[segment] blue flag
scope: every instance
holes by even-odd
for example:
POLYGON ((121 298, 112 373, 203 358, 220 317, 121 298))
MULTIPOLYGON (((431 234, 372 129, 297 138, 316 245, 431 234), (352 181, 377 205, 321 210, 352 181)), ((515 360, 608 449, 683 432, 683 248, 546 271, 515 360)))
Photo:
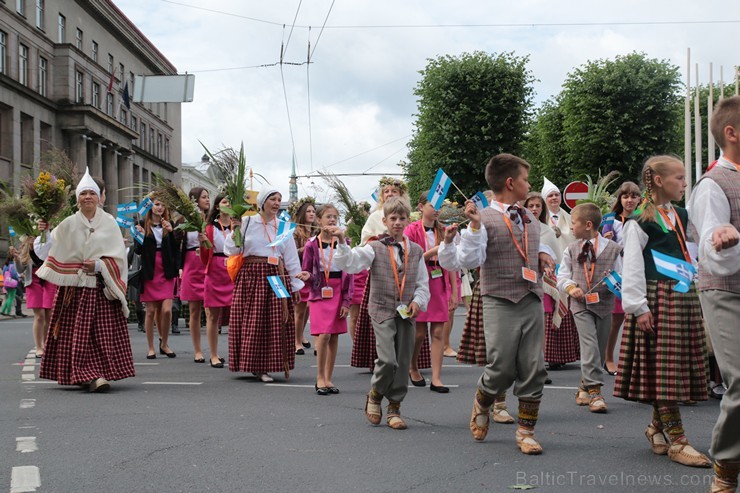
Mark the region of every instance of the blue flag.
POLYGON ((622 290, 622 279, 619 273, 613 270, 604 278, 604 282, 607 287, 618 299, 622 300, 621 288, 622 290))
POLYGON ((476 192, 476 194, 471 197, 471 201, 475 203, 477 209, 482 210, 489 207, 489 203, 485 195, 480 192, 476 192))
POLYGON ((138 211, 139 216, 145 216, 153 206, 153 204, 151 200, 147 197, 141 201, 138 211))
POLYGON ((9 235, 11 238, 16 236, 16 233, 13 227, 11 226, 8 227, 9 233, 9 235))
POLYGON ((278 226, 276 239, 267 245, 267 246, 271 247, 276 246, 282 243, 288 239, 288 238, 292 237, 296 227, 295 223, 281 221, 278 226))
POLYGON ((434 181, 427 197, 427 200, 434 206, 435 210, 439 210, 441 207, 446 197, 452 182, 446 173, 440 168, 437 173, 434 181))
POLYGON ((279 221, 288 222, 291 220, 290 214, 286 213, 288 212, 284 210, 283 211, 282 210, 278 216, 279 221))
POLYGON ((134 225, 134 221, 128 218, 119 215, 119 216, 116 217, 117 224, 118 222, 119 227, 124 228, 129 228, 134 225))
POLYGON ((267 279, 271 287, 275 293, 278 298, 287 298, 291 296, 282 281, 280 276, 268 276, 267 279))
POLYGON ((375 188, 371 195, 371 197, 377 204, 379 201, 379 189, 377 188, 375 188))
POLYGON ((144 235, 136 229, 135 225, 131 225, 130 227, 130 231, 132 236, 135 241, 141 245, 143 245, 144 237, 144 235))
POLYGON ((672 289, 677 292, 684 293, 688 292, 690 285, 696 274, 696 270, 692 264, 683 260, 669 256, 651 249, 657 271, 662 274, 679 282, 672 289))
POLYGON ((616 213, 612 212, 613 213, 609 213, 602 216, 601 227, 603 227, 607 225, 613 224, 616 216, 616 213))
POLYGON ((129 213, 137 211, 138 207, 135 201, 133 201, 129 203, 121 203, 117 205, 117 211, 119 214, 124 213, 129 213))

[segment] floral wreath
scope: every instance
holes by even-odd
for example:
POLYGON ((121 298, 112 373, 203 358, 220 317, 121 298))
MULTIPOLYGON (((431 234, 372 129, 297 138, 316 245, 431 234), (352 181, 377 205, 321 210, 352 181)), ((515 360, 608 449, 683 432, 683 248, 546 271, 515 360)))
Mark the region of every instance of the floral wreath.
POLYGON ((401 179, 385 176, 383 176, 380 180, 379 184, 379 188, 381 192, 387 186, 392 186, 399 189, 404 195, 408 189, 406 184, 401 179))
POLYGON ((309 204, 315 207, 316 203, 315 198, 310 196, 306 196, 290 204, 287 211, 291 218, 295 216, 300 209, 304 204, 309 204))

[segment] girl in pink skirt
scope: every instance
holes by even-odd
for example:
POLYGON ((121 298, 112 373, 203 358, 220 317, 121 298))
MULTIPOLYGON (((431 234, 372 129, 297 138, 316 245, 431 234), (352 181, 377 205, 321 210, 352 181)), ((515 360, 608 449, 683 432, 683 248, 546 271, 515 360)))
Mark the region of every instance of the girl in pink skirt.
POLYGON ((454 306, 457 307, 457 281, 455 273, 440 268, 436 253, 444 236, 444 228, 437 220, 439 213, 427 199, 428 190, 421 193, 417 206, 422 215, 421 219, 411 224, 406 228, 405 233, 408 238, 422 247, 429 278, 430 301, 426 312, 421 312, 416 319, 416 335, 414 349, 410 367, 410 379, 415 386, 425 386, 425 381, 419 370, 420 351, 429 330, 431 334, 431 360, 432 376, 430 388, 433 392, 448 393, 450 389, 441 383, 441 376, 444 347, 444 326, 449 318, 449 313, 454 294, 454 306))
POLYGON ((220 194, 215 198, 213 206, 209 214, 206 229, 206 235, 213 245, 212 249, 202 249, 200 258, 205 268, 204 295, 204 306, 206 311, 207 321, 206 331, 210 352, 210 366, 216 368, 223 368, 225 360, 218 355, 218 331, 220 324, 222 309, 231 306, 233 291, 233 284, 227 270, 226 265, 227 256, 223 252, 224 242, 231 230, 229 214, 221 212, 221 207, 230 208, 230 203, 226 194, 220 194))
MULTIPOLYGON (((194 351, 194 363, 205 363, 201 346, 201 310, 204 298, 205 267, 200 257, 206 238, 205 234, 196 232, 187 232, 182 242, 181 255, 181 264, 182 274, 180 282, 180 301, 188 301, 189 315, 189 325, 194 351)), ((205 188, 195 187, 189 191, 189 197, 204 216, 208 213, 210 206, 209 193, 205 188)))
POLYGON ((347 332, 347 319, 353 288, 353 276, 345 273, 333 265, 333 256, 336 250, 336 240, 328 233, 327 228, 337 226, 339 215, 337 208, 331 204, 323 204, 316 213, 321 230, 320 234, 312 238, 306 243, 303 255, 302 269, 311 276, 306 284, 310 290, 308 300, 311 334, 315 339, 317 354, 317 379, 315 388, 317 395, 339 394, 339 389, 331 382, 337 353, 338 335, 347 332))
MULTIPOLYGON (((641 194, 640 188, 637 184, 628 181, 623 183, 617 191, 616 200, 611 210, 616 214, 613 224, 605 225, 602 233, 605 238, 613 240, 621 246, 624 246, 624 241, 622 233, 625 221, 633 214, 640 202, 641 194)), ((612 317, 612 322, 606 350, 605 365, 605 370, 611 375, 617 375, 617 366, 614 360, 614 353, 619 331, 625 319, 625 315, 622 306, 621 300, 615 297, 615 305, 612 317)))
POLYGON ((156 359, 156 353, 153 342, 153 333, 155 320, 159 334, 159 353, 173 359, 177 355, 168 347, 168 337, 176 279, 178 274, 179 257, 178 246, 167 209, 160 201, 154 199, 152 209, 146 214, 143 224, 136 225, 137 230, 144 235, 143 245, 136 244, 135 251, 141 255, 142 265, 140 279, 140 301, 146 304, 145 328, 148 346, 147 359, 156 359))
MULTIPOLYGON (((315 201, 313 197, 308 196, 301 199, 292 204, 289 210, 291 217, 291 221, 295 223, 294 239, 296 244, 299 259, 302 263, 302 257, 306 243, 314 234, 313 228, 308 226, 314 224, 316 217, 315 201)), ((310 296, 308 286, 305 286, 300 292, 300 300, 296 303, 294 308, 295 314, 296 336, 295 334, 295 355, 301 355, 305 354, 305 350, 311 347, 310 343, 304 336, 305 327, 308 320, 308 311, 307 302, 310 296)))

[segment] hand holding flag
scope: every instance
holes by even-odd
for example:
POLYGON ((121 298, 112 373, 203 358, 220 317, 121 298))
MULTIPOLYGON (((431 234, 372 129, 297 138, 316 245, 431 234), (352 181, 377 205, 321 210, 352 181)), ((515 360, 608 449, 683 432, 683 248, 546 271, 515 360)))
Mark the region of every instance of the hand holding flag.
POLYGON ((470 200, 476 205, 477 210, 482 210, 489 207, 489 203, 485 195, 481 192, 477 192, 470 200))
POLYGON ((651 250, 657 271, 662 274, 679 282, 672 288, 675 292, 685 293, 689 291, 690 285, 696 274, 696 270, 692 264, 683 260, 666 255, 655 250, 651 250))

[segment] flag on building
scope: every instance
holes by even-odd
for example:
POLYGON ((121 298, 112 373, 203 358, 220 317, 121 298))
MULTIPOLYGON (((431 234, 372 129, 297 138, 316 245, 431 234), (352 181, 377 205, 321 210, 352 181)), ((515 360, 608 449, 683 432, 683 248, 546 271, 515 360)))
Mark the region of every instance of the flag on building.
POLYGON ((115 75, 116 69, 114 68, 110 75, 109 83, 107 87, 107 92, 112 94, 113 90, 113 86, 115 81, 115 75))
POLYGON ((131 106, 130 105, 130 96, 128 86, 128 82, 126 82, 124 86, 122 98, 123 100, 123 105, 128 109, 126 110, 130 110, 131 106))
POLYGON ((427 200, 434 206, 435 210, 439 210, 441 207, 446 197, 452 182, 446 173, 440 168, 437 173, 434 181, 427 196, 427 200))
POLYGON ((669 256, 651 249, 657 271, 662 274, 679 282, 672 289, 677 292, 684 293, 688 292, 690 285, 696 274, 696 270, 692 264, 683 260, 669 256))

